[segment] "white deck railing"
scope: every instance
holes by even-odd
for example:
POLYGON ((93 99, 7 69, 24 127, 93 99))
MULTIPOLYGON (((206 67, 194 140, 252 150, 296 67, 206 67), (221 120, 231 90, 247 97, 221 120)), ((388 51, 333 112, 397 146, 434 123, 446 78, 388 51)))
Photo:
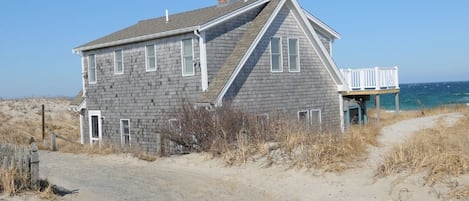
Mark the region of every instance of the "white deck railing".
POLYGON ((341 69, 342 74, 344 77, 348 85, 348 90, 373 90, 392 89, 399 88, 398 71, 397 65, 396 67, 380 67, 360 69, 341 69))

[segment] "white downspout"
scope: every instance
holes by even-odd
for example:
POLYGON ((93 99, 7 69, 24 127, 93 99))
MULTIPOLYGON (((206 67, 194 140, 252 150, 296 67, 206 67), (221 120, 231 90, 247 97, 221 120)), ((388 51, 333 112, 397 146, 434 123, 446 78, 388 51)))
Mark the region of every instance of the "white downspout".
POLYGON ((80 53, 81 60, 82 66, 82 97, 86 97, 85 79, 84 76, 86 72, 85 69, 85 61, 84 57, 82 53, 80 53))
POLYGON ((201 77, 202 91, 206 91, 208 88, 208 75, 207 62, 207 58, 205 32, 200 33, 198 29, 194 30, 194 34, 199 37, 199 44, 200 52, 199 50, 200 56, 199 56, 200 61, 201 73, 201 77))
POLYGON ((84 111, 80 110, 79 113, 80 131, 80 142, 83 146, 84 142, 85 144, 84 139, 84 133, 83 128, 84 118, 84 114, 82 112, 84 111))
POLYGON ((341 94, 339 94, 339 102, 340 106, 339 104, 340 112, 340 124, 341 132, 344 133, 345 131, 345 126, 344 121, 345 123, 344 116, 344 104, 343 95, 341 94))

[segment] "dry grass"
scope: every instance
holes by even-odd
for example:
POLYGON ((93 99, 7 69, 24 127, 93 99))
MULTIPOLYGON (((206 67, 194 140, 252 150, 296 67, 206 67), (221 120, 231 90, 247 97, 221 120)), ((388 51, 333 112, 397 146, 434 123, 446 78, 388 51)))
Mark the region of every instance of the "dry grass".
POLYGON ((226 105, 222 108, 211 112, 201 108, 197 109, 188 103, 174 116, 181 121, 181 129, 175 132, 168 129, 161 133, 168 133, 165 137, 182 145, 191 151, 211 152, 214 157, 220 157, 224 159, 226 165, 230 166, 243 164, 252 159, 265 157, 270 165, 275 164, 287 165, 291 167, 320 169, 326 171, 340 171, 354 166, 356 161, 364 159, 369 145, 376 145, 379 128, 371 126, 357 126, 345 133, 335 132, 318 132, 318 128, 308 128, 304 123, 290 120, 282 114, 270 115, 268 121, 260 121, 257 115, 234 109, 226 105), (195 137, 198 146, 192 145, 195 137))
POLYGON ((363 161, 366 157, 367 151, 367 147, 377 145, 377 135, 379 132, 379 128, 372 126, 355 126, 344 134, 328 133, 312 133, 311 131, 292 128, 288 128, 288 130, 280 140, 281 144, 280 149, 288 155, 293 162, 292 166, 302 168, 312 168, 327 171, 341 171, 355 166, 357 161, 363 161))
MULTIPOLYGON (((423 108, 419 110, 400 111, 399 115, 397 115, 393 112, 386 112, 385 110, 381 110, 380 114, 381 118, 381 126, 385 126, 393 124, 403 120, 411 119, 419 117, 450 113, 459 112, 466 113, 464 112, 469 112, 469 108, 465 105, 444 105, 434 108, 423 108)), ((377 114, 375 109, 370 109, 368 112, 370 124, 376 124, 376 118, 377 114)))
POLYGON ((79 127, 78 114, 68 110, 69 100, 62 98, 45 99, 41 98, 37 98, 35 99, 1 100, 0 101, 0 129, 0 142, 3 142, 15 144, 28 144, 31 137, 34 137, 38 141, 42 141, 42 124, 41 105, 45 104, 46 139, 49 138, 50 133, 55 133, 63 135, 71 139, 79 139, 79 127))
MULTIPOLYGON (((404 172, 409 173, 424 173, 427 184, 432 185, 438 182, 442 182, 449 177, 455 177, 469 173, 469 115, 467 112, 465 117, 459 121, 452 127, 448 127, 440 123, 431 129, 425 129, 416 134, 411 140, 394 149, 390 155, 386 157, 384 163, 378 168, 377 176, 387 176, 392 174, 404 172)), ((458 196, 469 193, 467 186, 460 189, 454 190, 450 195, 458 196)))
POLYGON ((6 169, 0 168, 0 193, 4 193, 8 195, 14 195, 20 192, 27 190, 31 190, 33 186, 30 183, 26 175, 21 176, 16 169, 6 169))

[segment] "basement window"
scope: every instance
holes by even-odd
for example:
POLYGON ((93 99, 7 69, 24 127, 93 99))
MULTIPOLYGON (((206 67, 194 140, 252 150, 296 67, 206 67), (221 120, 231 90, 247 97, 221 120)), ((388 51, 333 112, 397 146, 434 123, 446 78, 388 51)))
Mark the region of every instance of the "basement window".
POLYGON ((298 114, 298 121, 304 123, 306 125, 308 124, 309 120, 309 111, 307 110, 301 110, 303 111, 299 111, 298 114))
POLYGON ((130 125, 130 120, 128 119, 121 119, 120 122, 121 140, 121 145, 124 147, 130 147, 131 143, 130 125))
POLYGON ((311 111, 310 109, 311 123, 311 128, 315 130, 319 131, 321 130, 322 122, 321 110, 319 109, 312 109, 311 111))
POLYGON ((179 120, 177 119, 170 119, 169 122, 169 127, 170 131, 176 133, 180 134, 181 132, 181 125, 179 120))

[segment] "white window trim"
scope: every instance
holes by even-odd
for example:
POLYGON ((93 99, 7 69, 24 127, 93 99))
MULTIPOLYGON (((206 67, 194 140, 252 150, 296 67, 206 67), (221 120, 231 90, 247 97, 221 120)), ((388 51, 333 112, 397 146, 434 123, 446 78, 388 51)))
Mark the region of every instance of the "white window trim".
POLYGON ((297 118, 299 122, 300 120, 300 113, 306 112, 307 123, 308 122, 309 122, 311 118, 310 119, 310 114, 309 110, 301 110, 297 112, 297 118))
POLYGON ((310 117, 311 115, 310 120, 311 124, 313 123, 312 121, 313 117, 312 119, 313 112, 318 112, 319 118, 319 130, 322 130, 322 113, 321 109, 311 109, 310 112, 310 117))
POLYGON ((184 50, 184 40, 191 40, 192 48, 192 59, 193 63, 195 59, 194 48, 194 42, 193 38, 185 38, 181 40, 181 56, 182 76, 184 77, 189 76, 193 76, 195 75, 195 71, 194 62, 192 65, 192 73, 188 74, 184 72, 185 70, 184 50))
POLYGON ((131 131, 130 119, 120 119, 120 128, 121 142, 121 146, 125 146, 124 141, 124 134, 123 121, 128 121, 129 131, 128 136, 129 134, 129 145, 127 146, 131 146, 132 142, 131 131))
POLYGON ((115 75, 119 75, 124 74, 124 53, 123 49, 119 49, 114 51, 114 73, 115 75), (117 59, 116 52, 118 51, 122 52, 121 53, 122 71, 120 72, 118 72, 117 68, 118 64, 117 66, 118 63, 116 57, 117 59))
POLYGON ((280 37, 272 36, 269 42, 270 56, 270 68, 272 73, 276 73, 283 72, 283 53, 282 48, 283 50, 282 43, 282 37, 280 37), (272 38, 278 38, 279 40, 280 59, 279 66, 280 64, 280 69, 278 71, 274 71, 273 69, 272 60, 272 38))
POLYGON ((145 64, 146 72, 152 72, 157 71, 158 64, 157 63, 157 57, 156 44, 149 44, 144 46, 145 52, 145 64), (149 67, 148 56, 147 46, 153 46, 154 51, 155 65, 154 69, 150 69, 149 67))
POLYGON ((294 37, 292 37, 287 39, 288 41, 287 40, 288 46, 288 64, 289 72, 300 72, 301 67, 300 62, 300 50, 299 45, 300 47, 300 42, 298 38, 294 37), (290 54, 290 39, 296 39, 297 43, 297 70, 293 70, 291 69, 290 54))
POLYGON ((99 145, 101 145, 102 137, 102 118, 101 111, 97 110, 89 110, 88 113, 88 117, 89 137, 90 145, 93 145, 93 141, 97 141, 99 145), (97 116, 98 120, 98 138, 94 138, 92 135, 92 116, 97 116))
POLYGON ((89 54, 88 57, 88 83, 91 84, 96 84, 97 82, 97 63, 96 54, 89 54), (91 81, 91 65, 90 63, 91 59, 89 58, 94 57, 94 74, 95 80, 93 81, 91 81))

